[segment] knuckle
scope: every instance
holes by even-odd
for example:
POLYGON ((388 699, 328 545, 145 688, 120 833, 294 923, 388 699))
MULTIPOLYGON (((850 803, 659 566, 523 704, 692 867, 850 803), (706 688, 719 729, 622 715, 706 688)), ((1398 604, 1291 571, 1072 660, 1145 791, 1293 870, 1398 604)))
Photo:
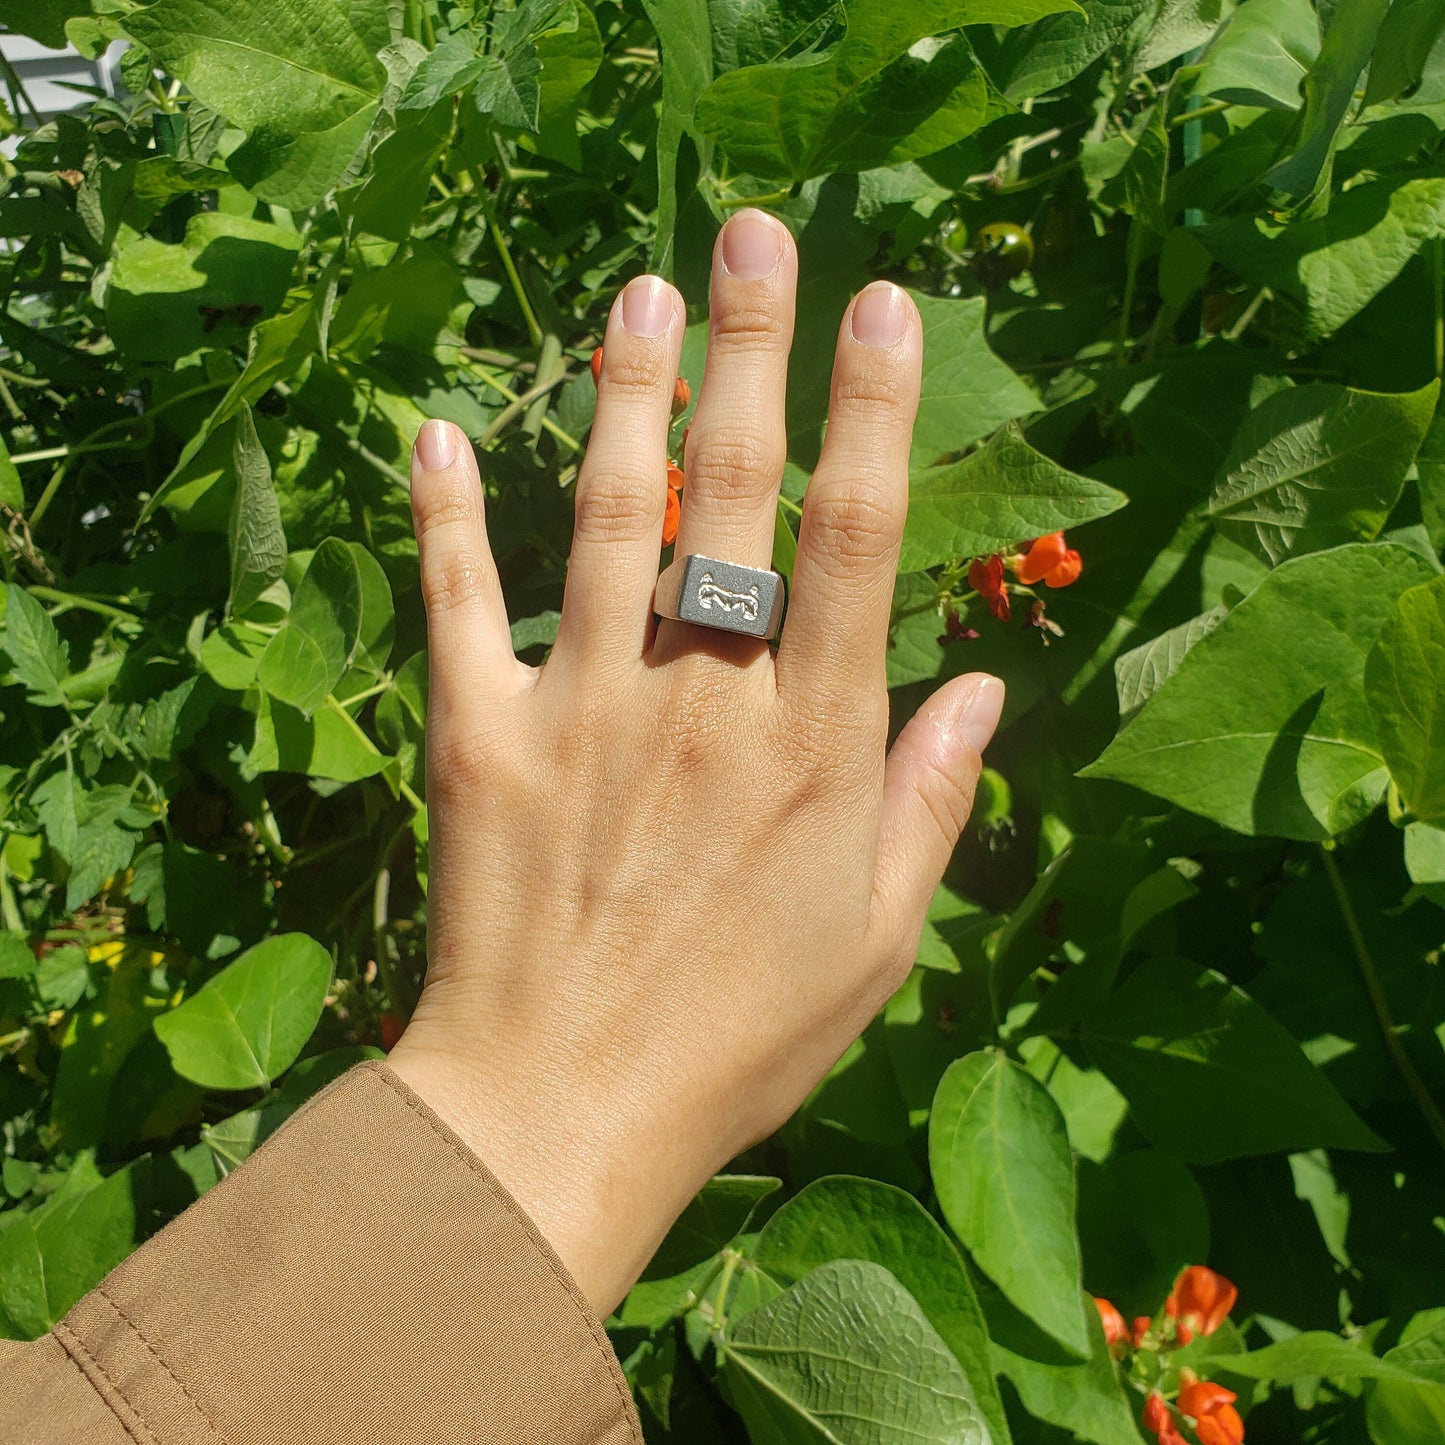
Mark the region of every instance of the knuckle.
POLYGON ((575 500, 574 538, 586 542, 609 543, 633 541, 661 530, 663 497, 638 488, 636 478, 605 472, 591 474, 578 485, 575 500))
POLYGON ((720 435, 706 433, 701 437, 689 439, 687 470, 689 487, 724 497, 755 498, 771 492, 782 469, 783 459, 779 448, 743 431, 720 435))
POLYGON ((488 775, 495 758, 495 750, 491 738, 480 729, 468 726, 459 718, 454 718, 447 727, 433 727, 427 741, 428 792, 434 795, 454 796, 476 788, 488 775))
POLYGON ((674 379, 669 375, 664 377, 663 355, 661 346, 613 345, 604 355, 602 379, 607 390, 615 396, 626 398, 649 397, 659 392, 665 378, 670 390, 674 379))
POLYGON ((724 349, 777 350, 784 344, 787 333, 786 319, 771 306, 760 301, 735 301, 719 308, 714 315, 712 326, 712 341, 724 349))
POLYGON ((450 549, 443 556, 431 558, 421 571, 421 590, 426 611, 430 616, 437 617, 476 601, 485 595, 489 585, 490 564, 481 554, 466 548, 450 549))
POLYGON ((872 561, 887 555, 901 538, 903 527, 901 510, 890 491, 873 481, 858 478, 848 483, 821 491, 814 500, 810 534, 814 539, 821 564, 872 561))
POLYGON ((976 767, 960 768, 957 772, 931 761, 922 791, 922 800, 949 849, 955 846, 972 811, 977 771, 976 767))
POLYGON ((879 367, 856 370, 840 377, 834 385, 834 411, 875 419, 898 420, 909 413, 913 405, 913 383, 898 371, 879 367))
POLYGON ((467 489, 454 485, 414 489, 412 496, 414 527, 419 544, 424 544, 436 531, 471 522, 477 514, 473 498, 467 489))

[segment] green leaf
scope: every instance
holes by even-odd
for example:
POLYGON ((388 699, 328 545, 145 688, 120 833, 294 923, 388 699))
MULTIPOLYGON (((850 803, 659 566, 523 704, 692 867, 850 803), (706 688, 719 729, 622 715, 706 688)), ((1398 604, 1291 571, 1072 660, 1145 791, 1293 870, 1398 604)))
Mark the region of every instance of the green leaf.
POLYGON ((40 960, 31 948, 26 933, 7 931, 0 934, 0 979, 24 978, 34 974, 39 966, 40 960))
MULTIPOLYGON (((258 436, 251 407, 243 404, 237 423, 232 464, 237 478, 228 531, 231 564, 228 608, 231 614, 243 613, 284 575, 287 548, 270 461, 258 436)), ((223 686, 233 685, 218 677, 223 686)))
POLYGON ((69 647, 60 637, 53 621, 42 605, 22 588, 11 582, 7 587, 6 608, 0 640, 16 680, 26 688, 29 700, 39 706, 62 707, 67 705, 62 686, 70 673, 69 647))
MULTIPOLYGON (((578 136, 578 117, 584 92, 601 67, 604 55, 600 29, 591 9, 580 0, 573 0, 568 23, 550 29, 537 38, 536 45, 542 68, 539 83, 538 135, 537 148, 540 153, 562 160, 575 170, 582 171, 584 163, 578 136)), ((663 83, 666 92, 667 78, 665 67, 663 83)))
POLYGON ((23 486, 18 470, 12 460, 4 439, 0 437, 0 507, 7 507, 13 511, 23 513, 25 509, 25 499, 23 486))
POLYGON ((902 572, 919 571, 950 559, 976 556, 1011 548, 1020 542, 1106 516, 1124 506, 1128 498, 1112 487, 1068 471, 1030 446, 1014 424, 995 433, 982 447, 957 463, 915 474, 912 480, 908 514, 899 566, 902 572))
POLYGON ((826 51, 778 63, 733 70, 715 80, 697 102, 696 124, 726 152, 737 168, 761 177, 798 181, 838 171, 862 171, 931 154, 973 133, 987 117, 988 87, 966 41, 957 35, 925 52, 915 50, 919 43, 971 24, 1019 25, 1055 11, 1075 8, 1070 0, 920 0, 901 8, 886 0, 845 0, 846 30, 842 38, 826 51))
POLYGON ((1383 794, 1387 774, 1364 692, 1364 660, 1395 600, 1405 589, 1431 579, 1436 570, 1415 552, 1394 544, 1359 544, 1292 559, 1271 572, 1215 629, 1191 648, 1175 672, 1083 775, 1129 783, 1242 833, 1315 840, 1334 836, 1369 814, 1383 794))
POLYGON ((713 79, 712 41, 707 0, 643 0, 643 6, 659 40, 662 59, 662 94, 656 141, 658 185, 656 235, 649 263, 654 271, 670 276, 673 272, 676 228, 679 208, 678 185, 679 157, 684 136, 690 138, 696 150, 699 165, 705 173, 711 163, 711 141, 694 129, 693 116, 699 100, 713 79))
POLYGON ((1391 1379, 1409 1383, 1420 1378, 1405 1366, 1374 1355, 1362 1343, 1348 1341, 1336 1334, 1323 1331, 1307 1331, 1253 1352, 1212 1357, 1210 1363, 1212 1368, 1253 1379, 1274 1381, 1283 1385, 1318 1377, 1336 1380, 1361 1379, 1391 1379))
POLYGON ((196 98, 249 133, 249 140, 229 158, 230 167, 259 198, 293 208, 305 208, 320 199, 347 172, 376 114, 387 75, 377 53, 391 41, 386 0, 349 0, 345 7, 330 0, 275 0, 267 6, 265 25, 259 27, 251 0, 157 0, 127 15, 124 24, 136 41, 150 49, 167 72, 185 82, 196 98))
POLYGON ((1407 395, 1387 395, 1322 384, 1293 387, 1273 393, 1251 412, 1238 431, 1213 488, 1208 510, 1221 531, 1270 563, 1347 542, 1371 540, 1379 533, 1400 495, 1407 472, 1433 415, 1440 384, 1437 380, 1407 395))
POLYGON ((1195 82, 1195 93, 1242 105, 1294 111, 1301 105, 1301 85, 1320 51, 1320 24, 1310 0, 1252 0, 1237 7, 1208 53, 1195 82))
POLYGON ((1352 0, 1347 4, 1333 6, 1326 14, 1322 47, 1303 83, 1304 103, 1293 153, 1270 170, 1264 179, 1286 195, 1303 200, 1314 196, 1322 184, 1329 186, 1329 168, 1339 130, 1353 96, 1357 80, 1368 63, 1390 0, 1352 0))
POLYGON ((175 1009, 155 1020, 154 1029, 169 1053, 175 1070, 183 1077, 210 1089, 237 1089, 261 1087, 277 1077, 297 1058, 319 1019, 331 981, 333 960, 323 947, 305 934, 276 935, 249 949, 175 1009))
POLYGON ((1308 1060, 1290 1033, 1244 992, 1218 974, 1179 958, 1150 958, 1085 1022, 1083 1039, 1090 1058, 1128 1098, 1134 1121, 1149 1141, 1191 1163, 1214 1163, 1251 1154, 1325 1147, 1371 1150, 1385 1147, 1308 1060))
POLYGON ((1193 618, 1118 656, 1114 664, 1120 724, 1128 723, 1175 672, 1193 645, 1213 631, 1228 614, 1228 609, 1221 606, 1193 618))
POLYGON ((1378 1377, 1368 1395, 1367 1420, 1372 1440, 1378 1445, 1397 1445, 1401 1442, 1434 1439, 1445 1433, 1445 1308, 1424 1309, 1409 1320, 1401 1334, 1399 1343, 1384 1354, 1383 1363, 1406 1369, 1418 1376, 1418 1383, 1406 1383, 1391 1377, 1378 1377))
POLYGON ((1428 58, 1445 28, 1445 0, 1394 0, 1379 29, 1372 58, 1363 103, 1365 107, 1387 100, 1420 83, 1428 58))
POLYGON ((274 699, 296 708, 307 718, 323 702, 350 665, 360 637, 362 603, 361 580, 356 557, 346 543, 329 537, 317 549, 295 594, 287 621, 266 647, 259 664, 257 678, 261 687, 274 699))
POLYGON ((64 1317, 71 1307, 131 1252, 143 1231, 144 1204, 136 1197, 144 1195, 149 1160, 145 1157, 103 1179, 85 1154, 46 1204, 12 1219, 0 1233, 0 1335, 21 1339, 38 1338, 64 1317))
POLYGON ((340 782, 352 782, 382 773, 391 761, 375 745, 345 709, 328 702, 309 718, 297 709, 263 694, 259 700, 255 738, 244 768, 247 777, 269 772, 293 772, 340 782))
POLYGON ((1337 330, 1385 289, 1428 241, 1445 235, 1445 177, 1415 175, 1362 182, 1333 200, 1327 216, 1285 224, 1262 217, 1238 217, 1206 224, 1193 232, 1219 262, 1242 277, 1304 303, 1303 339, 1316 340, 1337 330))
POLYGON ((398 103, 398 110, 429 110, 440 100, 456 95, 467 88, 484 70, 487 56, 478 49, 477 39, 468 32, 443 38, 415 69, 398 103))
POLYGON ((963 451, 1004 424, 1038 410, 1041 404, 1030 388, 988 348, 986 337, 987 304, 981 297, 953 300, 910 293, 921 314, 924 337, 924 364, 919 410, 913 437, 912 465, 916 468, 929 466, 943 457, 963 451))
POLYGON ((117 249, 105 303, 109 333, 119 348, 140 360, 174 361, 202 347, 237 344, 258 320, 278 312, 284 302, 300 246, 299 234, 280 226, 222 212, 200 212, 189 219, 181 242, 169 245, 145 236, 117 249))
MULTIPOLYGON (((991 76, 1011 101, 1024 101, 1065 84, 1128 36, 1154 14, 1154 0, 1089 0, 1088 7, 1069 7, 1074 13, 1055 15, 1006 37, 991 68, 991 76)), ((1041 10, 1026 18, 1034 19, 1045 11, 1041 10)))
POLYGON ((935 1096, 929 1130, 930 1166, 942 1213, 979 1266, 1004 1292, 1012 1303, 1077 1356, 1087 1357, 1091 1345, 1082 1305, 1079 1247, 1074 1223, 1075 1177, 1064 1121, 1048 1092, 1030 1073, 1001 1054, 977 1052, 955 1062, 944 1075, 935 1096))
POLYGON ((793 1284, 823 1264, 839 1259, 866 1260, 882 1266, 911 1294, 960 1365, 996 1445, 1006 1445, 1011 1435, 993 1376, 987 1328, 967 1269, 953 1242, 912 1195, 894 1186, 868 1179, 836 1176, 814 1181, 771 1216, 751 1250, 751 1261, 784 1286, 793 1284))
POLYGON ((0 0, 0 21, 6 30, 18 35, 30 36, 50 49, 61 50, 67 45, 66 23, 73 17, 84 16, 91 10, 90 0, 0 0))
POLYGON ((1365 687, 1384 759, 1406 806, 1424 823, 1445 824, 1445 576, 1404 592, 1387 618, 1365 664, 1365 687))
POLYGON ((721 1346, 729 1385, 754 1442, 795 1442, 864 1439, 883 1445, 917 1445, 917 1441, 953 1445, 986 1445, 989 1437, 959 1365, 911 1295, 888 1271, 873 1263, 845 1260, 822 1265, 770 1302, 748 1313, 730 1329, 721 1346))

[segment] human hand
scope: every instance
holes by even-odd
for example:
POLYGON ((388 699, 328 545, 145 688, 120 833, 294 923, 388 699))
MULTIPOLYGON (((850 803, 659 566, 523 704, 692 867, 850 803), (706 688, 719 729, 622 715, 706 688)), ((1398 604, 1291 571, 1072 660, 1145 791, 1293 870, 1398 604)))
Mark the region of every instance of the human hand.
MULTIPOLYGON (((390 1063, 480 1155, 531 1217, 602 1317, 623 1297, 684 1205, 720 1166, 784 1122, 910 971, 926 909, 970 810, 982 751, 998 722, 1004 687, 985 674, 958 677, 937 690, 889 749, 885 654, 921 368, 921 320, 901 289, 877 282, 855 299, 839 331, 827 441, 805 499, 791 596, 779 646, 651 615, 664 510, 667 428, 685 321, 682 298, 659 278, 640 277, 624 288, 609 317, 594 428, 577 485, 574 538, 556 647, 540 670, 517 662, 486 532, 476 458, 456 427, 428 422, 415 449, 412 495, 429 629, 431 691, 427 753, 430 818, 429 969, 422 1000, 390 1063)), ((708 364, 687 446, 687 486, 676 550, 767 567, 785 448, 784 394, 798 269, 787 229, 761 212, 743 211, 723 228, 714 262, 708 364)))

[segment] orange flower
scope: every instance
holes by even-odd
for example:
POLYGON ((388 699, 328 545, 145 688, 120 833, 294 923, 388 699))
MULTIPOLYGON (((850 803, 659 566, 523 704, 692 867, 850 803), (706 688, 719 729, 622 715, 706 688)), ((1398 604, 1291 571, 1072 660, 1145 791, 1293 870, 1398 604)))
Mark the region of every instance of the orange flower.
POLYGON ((1201 1381, 1184 1386, 1179 1395, 1177 1404, 1182 1412, 1196 1421, 1194 1428, 1201 1445, 1241 1445, 1245 1435, 1243 1422, 1234 1407, 1235 1393, 1214 1382, 1201 1381))
POLYGON ((690 386, 685 378, 678 377, 675 382, 672 412, 674 417, 680 416, 686 409, 691 401, 691 393, 690 386))
POLYGON ((1175 1426, 1168 1404, 1157 1390, 1150 1393, 1146 1400, 1143 1412, 1143 1424, 1156 1438, 1158 1445, 1188 1445, 1175 1426))
POLYGON ((1151 1327, 1153 1322, 1151 1317, 1142 1315, 1134 1318, 1132 1322, 1132 1340, 1136 1348, 1142 1347, 1143 1342, 1151 1327))
POLYGON ((680 501, 678 492, 669 486, 667 490, 665 515, 663 527, 662 540, 664 546, 672 544, 676 537, 680 520, 680 501))
POLYGON ((1204 1266, 1190 1266, 1182 1272, 1165 1304, 1166 1314, 1176 1321, 1176 1331, 1181 1344, 1186 1344, 1196 1335, 1211 1335, 1218 1329, 1233 1308, 1238 1296, 1237 1287, 1225 1277, 1204 1266))
POLYGON ((994 616, 1003 623, 1010 620, 1011 610, 1004 577, 1004 563, 1001 554, 993 554, 988 557, 975 559, 970 565, 967 576, 969 584, 987 603, 994 616))
POLYGON ((1078 552, 1067 547, 1064 533, 1060 531, 1034 540, 1026 552, 1014 566, 1020 583, 1031 586, 1041 582, 1050 587, 1065 587, 1077 580, 1082 570, 1082 559, 1078 552))
POLYGON ((1106 1342, 1111 1348, 1119 1342, 1130 1343, 1130 1337, 1121 1313, 1106 1297, 1092 1297, 1102 1323, 1106 1342))
POLYGON ((667 466, 667 484, 669 489, 674 492, 679 492, 685 484, 685 475, 682 469, 674 462, 669 462, 667 466))
POLYGON ((590 363, 592 378, 595 384, 599 383, 603 359, 603 348, 599 346, 594 351, 590 363))

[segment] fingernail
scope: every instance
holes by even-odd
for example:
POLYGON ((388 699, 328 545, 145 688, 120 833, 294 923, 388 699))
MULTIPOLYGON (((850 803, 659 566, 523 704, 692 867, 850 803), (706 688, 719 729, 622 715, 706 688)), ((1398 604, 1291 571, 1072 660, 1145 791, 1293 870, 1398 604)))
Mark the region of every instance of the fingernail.
POLYGON ((854 339, 863 345, 876 348, 886 348, 896 343, 903 334, 906 318, 904 296, 898 287, 886 282, 879 282, 862 292, 855 302, 851 317, 851 329, 854 339))
POLYGON ((455 459, 457 450, 453 427, 440 420, 429 420, 422 425, 416 440, 414 450, 415 460, 426 471, 438 471, 449 467, 455 459))
POLYGON ((722 258, 725 269, 733 276, 745 280, 763 279, 773 273, 781 259, 782 247, 778 226, 760 212, 744 211, 730 219, 723 229, 722 258))
POLYGON ((960 742, 966 744, 979 754, 983 753, 992 739, 998 726, 1006 695, 1005 684, 996 677, 985 675, 963 700, 952 722, 951 735, 960 742))
POLYGON ((670 321, 672 311, 671 298, 666 283, 657 276, 644 276, 634 279, 624 290, 622 302, 622 323, 627 332, 640 337, 653 338, 662 334, 670 321))

